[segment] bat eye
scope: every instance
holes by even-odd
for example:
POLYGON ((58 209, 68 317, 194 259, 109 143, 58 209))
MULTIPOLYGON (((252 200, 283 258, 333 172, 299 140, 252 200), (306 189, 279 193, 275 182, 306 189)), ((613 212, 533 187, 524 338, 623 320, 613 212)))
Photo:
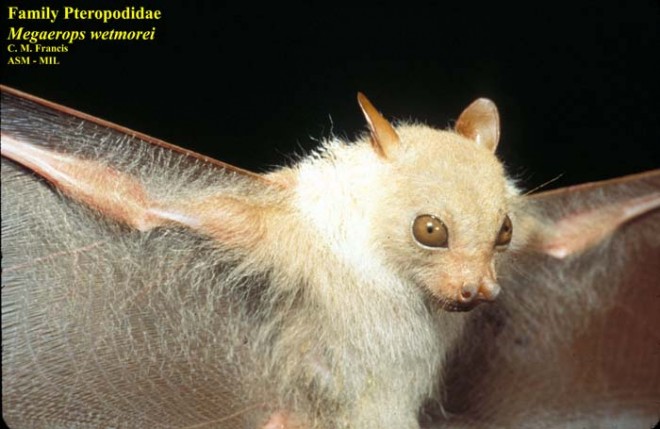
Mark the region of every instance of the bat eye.
POLYGON ((508 215, 505 218, 497 237, 495 244, 496 248, 497 247, 505 246, 509 244, 512 238, 513 227, 510 219, 508 215))
POLYGON ((427 247, 438 248, 448 248, 448 231, 446 225, 440 220, 434 216, 430 215, 419 215, 414 221, 412 225, 412 231, 414 239, 420 244, 427 247))

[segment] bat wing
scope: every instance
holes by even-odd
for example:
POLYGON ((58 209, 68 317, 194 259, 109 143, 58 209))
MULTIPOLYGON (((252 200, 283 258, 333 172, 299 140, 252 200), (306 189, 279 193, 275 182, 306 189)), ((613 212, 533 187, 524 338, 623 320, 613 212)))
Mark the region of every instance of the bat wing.
MULTIPOLYGON (((613 428, 633 428, 652 427, 660 417, 660 210, 654 210, 644 214, 623 225, 608 239, 583 253, 562 259, 537 252, 515 251, 500 262, 500 279, 503 289, 496 305, 477 310, 463 343, 449 366, 446 408, 452 416, 450 427, 613 428)), ((534 196, 527 201, 526 211, 554 226, 585 213, 601 213, 620 203, 660 192, 660 170, 615 180, 563 189, 534 196)))
MULTIPOLYGON (((241 383, 250 368, 239 347, 225 347, 226 340, 250 331, 240 324, 222 289, 212 287, 224 278, 232 255, 206 232, 183 221, 136 230, 126 220, 134 211, 152 208, 154 202, 185 215, 185 203, 174 208, 172 201, 187 202, 208 198, 232 200, 274 186, 258 174, 249 173, 114 125, 7 88, 2 88, 2 148, 22 162, 2 158, 2 394, 4 419, 11 428, 130 427, 226 428, 243 427, 261 404, 245 401, 241 383), (114 202, 115 212, 109 217, 102 203, 97 208, 74 201, 87 198, 92 191, 96 202, 126 196, 125 207, 114 202), (101 185, 89 180, 69 186, 53 186, 52 182, 70 183, 68 171, 79 178, 100 177, 101 185), (36 175, 26 164, 41 172, 36 175)), ((224 210, 221 203, 212 216, 224 210)))

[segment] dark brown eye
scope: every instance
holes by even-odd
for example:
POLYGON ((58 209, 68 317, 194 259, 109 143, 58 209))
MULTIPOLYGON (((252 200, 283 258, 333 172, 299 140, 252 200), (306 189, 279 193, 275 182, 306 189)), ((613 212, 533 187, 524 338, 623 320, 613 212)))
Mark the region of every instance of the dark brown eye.
POLYGON ((505 218, 497 237, 495 244, 496 247, 505 246, 509 244, 512 238, 513 227, 510 219, 508 215, 505 218))
POLYGON ((414 221, 412 227, 413 236, 418 243, 424 246, 436 248, 444 248, 448 247, 448 231, 444 223, 433 215, 419 215, 414 221))

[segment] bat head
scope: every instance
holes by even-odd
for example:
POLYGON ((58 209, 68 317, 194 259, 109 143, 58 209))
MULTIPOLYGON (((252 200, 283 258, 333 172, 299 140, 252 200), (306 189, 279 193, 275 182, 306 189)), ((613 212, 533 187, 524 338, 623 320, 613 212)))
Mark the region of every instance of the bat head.
POLYGON ((456 311, 470 309, 479 302, 493 300, 499 292, 494 265, 498 253, 506 251, 512 235, 513 224, 509 209, 517 195, 517 189, 506 177, 503 167, 494 154, 499 138, 499 121, 496 107, 490 100, 480 99, 471 104, 460 116, 453 130, 442 131, 420 124, 401 124, 393 126, 359 93, 358 100, 369 126, 370 135, 352 145, 334 139, 326 142, 322 150, 297 165, 294 170, 279 171, 272 178, 295 177, 295 204, 302 217, 301 228, 306 228, 301 241, 313 236, 316 243, 323 242, 336 262, 313 265, 319 267, 327 265, 334 267, 331 276, 348 271, 355 273, 352 283, 361 285, 350 290, 345 286, 329 289, 333 294, 346 290, 345 300, 350 301, 355 293, 377 296, 405 294, 412 290, 430 294, 443 308, 456 311))
POLYGON ((511 203, 517 194, 515 187, 507 180, 503 167, 494 154, 499 138, 499 120, 496 106, 489 100, 479 99, 466 108, 457 121, 454 130, 442 131, 421 125, 410 124, 393 127, 380 115, 364 96, 360 94, 358 100, 369 124, 371 145, 383 165, 380 187, 373 192, 372 230, 374 248, 388 264, 402 276, 420 286, 438 300, 444 309, 455 311, 469 310, 480 302, 494 300, 499 292, 494 264, 497 253, 506 251, 511 240, 513 227, 509 212, 511 203))

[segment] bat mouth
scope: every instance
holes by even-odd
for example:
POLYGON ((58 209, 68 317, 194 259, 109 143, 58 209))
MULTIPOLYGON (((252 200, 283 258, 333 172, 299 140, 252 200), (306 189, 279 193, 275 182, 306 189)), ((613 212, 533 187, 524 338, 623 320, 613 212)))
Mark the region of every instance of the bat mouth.
POLYGON ((484 291, 478 290, 469 290, 469 294, 464 292, 460 294, 455 294, 447 293, 440 288, 432 288, 427 286, 426 283, 419 282, 417 285, 424 294, 427 304, 434 308, 450 312, 469 312, 482 303, 493 303, 501 288, 496 284, 492 285, 484 291))
POLYGON ((476 300, 469 302, 462 302, 454 300, 442 299, 440 301, 440 305, 443 310, 451 312, 467 312, 473 309, 484 301, 480 300, 476 300))

